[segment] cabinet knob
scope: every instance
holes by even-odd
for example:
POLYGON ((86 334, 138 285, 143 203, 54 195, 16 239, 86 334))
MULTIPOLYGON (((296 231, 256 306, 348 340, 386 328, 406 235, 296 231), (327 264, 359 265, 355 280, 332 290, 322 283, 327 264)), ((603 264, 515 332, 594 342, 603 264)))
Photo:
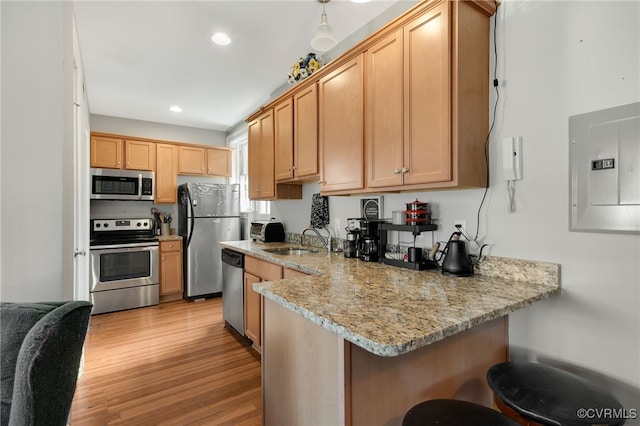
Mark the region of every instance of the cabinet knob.
POLYGON ((164 262, 166 260, 165 256, 163 256, 162 259, 164 262))
POLYGON ((294 165, 292 169, 295 170, 298 168, 295 166, 294 165))
POLYGON ((409 171, 409 169, 404 167, 401 169, 402 174, 403 173, 408 173, 409 171))
POLYGON ((396 174, 400 174, 401 170, 400 172, 400 169, 397 169, 397 168, 393 170, 393 173, 396 174))

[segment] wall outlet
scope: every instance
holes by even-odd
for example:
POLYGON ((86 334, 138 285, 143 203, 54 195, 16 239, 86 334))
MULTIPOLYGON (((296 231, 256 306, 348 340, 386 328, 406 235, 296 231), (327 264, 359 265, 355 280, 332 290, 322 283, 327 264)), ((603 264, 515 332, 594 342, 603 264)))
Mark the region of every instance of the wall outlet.
POLYGON ((464 233, 466 229, 466 221, 464 220, 454 220, 454 227, 455 229, 464 233))

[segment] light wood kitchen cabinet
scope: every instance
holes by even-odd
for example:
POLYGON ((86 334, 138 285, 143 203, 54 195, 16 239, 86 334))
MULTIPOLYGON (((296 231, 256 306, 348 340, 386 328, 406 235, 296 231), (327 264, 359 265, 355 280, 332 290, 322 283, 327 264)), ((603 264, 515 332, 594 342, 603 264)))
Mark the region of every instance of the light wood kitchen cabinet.
POLYGON ((232 169, 231 150, 227 148, 207 148, 207 175, 217 176, 230 177, 232 173, 232 169))
POLYGON ((183 290, 183 270, 182 241, 178 240, 160 241, 160 296, 176 295, 177 298, 181 298, 183 290))
POLYGON ((251 257, 246 255, 245 259, 244 280, 244 311, 245 335, 252 340, 254 347, 261 352, 262 342, 262 296, 253 290, 253 284, 257 282, 278 280, 283 277, 283 268, 278 265, 251 257))
POLYGON ((174 204, 177 200, 177 179, 178 147, 175 145, 158 143, 156 146, 156 153, 157 159, 155 179, 156 189, 154 202, 157 204, 162 203, 174 204))
POLYGON ((277 181, 285 181, 290 180, 303 181, 312 179, 317 177, 319 172, 318 151, 318 103, 317 88, 315 84, 305 88, 294 94, 293 98, 289 98, 274 107, 275 133, 275 176, 277 181))
POLYGON ((486 166, 483 152, 488 122, 487 108, 488 102, 488 15, 471 2, 441 2, 414 17, 400 28, 368 49, 365 54, 366 76, 365 146, 367 171, 366 188, 374 190, 400 190, 451 187, 483 187, 486 183, 486 166), (454 35, 450 28, 473 28, 454 35))
POLYGON ((155 171, 156 154, 155 143, 147 141, 137 140, 133 140, 97 135, 91 135, 90 162, 91 167, 120 169, 141 170, 155 171))
POLYGON ((452 177, 452 143, 450 130, 451 106, 451 49, 449 17, 449 3, 445 2, 414 20, 404 27, 404 97, 405 101, 404 116, 404 128, 405 142, 401 172, 405 184, 418 184, 450 181, 452 177))
POLYGON ((205 148, 192 146, 179 146, 178 153, 179 162, 178 165, 178 173, 188 175, 205 175, 205 148))
MULTIPOLYGON (((435 189, 485 187, 488 167, 485 152, 489 121, 489 60, 490 18, 495 12, 497 3, 487 0, 434 0, 421 2, 325 66, 310 77, 263 107, 262 111, 271 110, 277 106, 287 107, 282 116, 288 119, 290 110, 294 112, 294 140, 296 125, 296 96, 317 85, 319 165, 321 193, 328 195, 344 195, 371 192, 413 191, 435 189)), ((295 177, 288 169, 287 163, 277 167, 277 182, 295 181, 295 177)), ((277 158, 295 156, 295 146, 293 151, 278 151, 277 158)))
POLYGON ((133 170, 143 170, 154 171, 156 163, 156 145, 154 142, 134 140, 124 140, 125 156, 125 168, 133 170))
POLYGON ((90 166, 97 168, 109 168, 118 169, 122 168, 123 146, 123 140, 119 138, 92 135, 90 139, 90 166))
POLYGON ((249 199, 270 199, 275 198, 274 139, 274 127, 273 110, 270 109, 251 122, 248 127, 249 132, 248 137, 249 199))
POLYGON ((274 107, 274 116, 275 134, 274 138, 275 150, 275 180, 280 181, 292 179, 294 175, 294 134, 293 111, 293 98, 288 98, 274 107))
POLYGON ((363 96, 363 55, 359 54, 319 80, 319 136, 321 163, 321 193, 348 193, 364 189, 364 178, 363 167, 364 163, 363 128, 364 101, 363 96))
POLYGON ((253 290, 253 284, 261 281, 260 278, 252 274, 245 272, 244 275, 244 312, 245 334, 253 343, 254 347, 260 351, 261 347, 261 315, 262 311, 261 306, 261 295, 253 290))

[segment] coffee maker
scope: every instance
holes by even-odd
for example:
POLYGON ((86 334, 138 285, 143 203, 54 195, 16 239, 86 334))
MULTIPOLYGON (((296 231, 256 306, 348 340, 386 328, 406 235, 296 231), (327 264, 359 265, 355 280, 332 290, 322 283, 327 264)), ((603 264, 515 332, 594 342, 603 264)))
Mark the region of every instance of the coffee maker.
POLYGON ((358 247, 359 243, 360 235, 360 230, 358 227, 359 218, 347 218, 348 225, 345 229, 347 233, 346 235, 346 239, 343 246, 344 257, 349 258, 355 258, 359 257, 358 247))
POLYGON ((363 261, 368 262, 374 262, 379 260, 380 245, 379 232, 379 228, 380 220, 372 220, 362 218, 364 219, 360 219, 360 237, 358 243, 359 258, 363 261))

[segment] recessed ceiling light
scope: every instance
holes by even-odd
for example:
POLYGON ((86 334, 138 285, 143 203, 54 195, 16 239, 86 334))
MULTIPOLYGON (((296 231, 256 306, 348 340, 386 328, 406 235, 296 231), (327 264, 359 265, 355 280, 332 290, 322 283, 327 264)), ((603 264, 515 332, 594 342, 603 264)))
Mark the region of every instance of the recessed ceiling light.
POLYGON ((178 113, 176 112, 180 112, 184 111, 178 106, 173 106, 169 108, 170 110, 170 111, 174 112, 178 113))
POLYGON ((218 32, 212 36, 212 41, 217 44, 220 45, 225 46, 231 43, 231 39, 224 33, 218 32))

